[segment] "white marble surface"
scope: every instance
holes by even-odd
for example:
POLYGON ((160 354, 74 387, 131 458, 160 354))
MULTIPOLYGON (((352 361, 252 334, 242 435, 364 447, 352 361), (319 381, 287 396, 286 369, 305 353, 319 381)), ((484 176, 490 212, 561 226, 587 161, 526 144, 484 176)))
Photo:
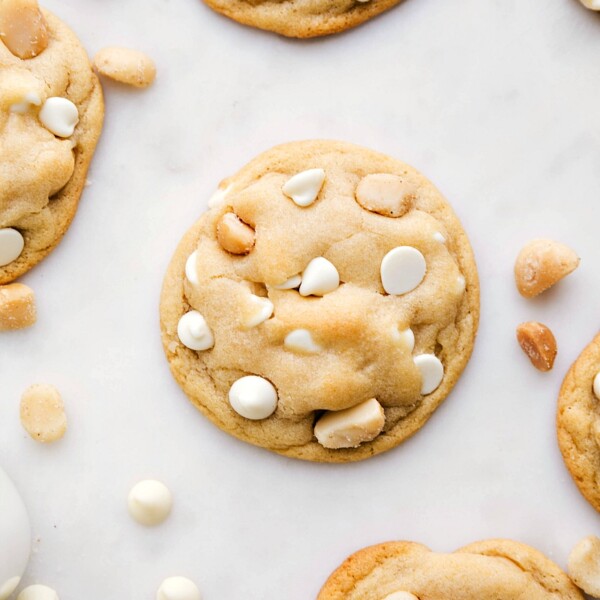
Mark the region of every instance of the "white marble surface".
POLYGON ((292 41, 237 25, 212 12, 198 0, 47 0, 47 4, 75 28, 90 53, 115 42, 149 51, 159 65, 156 85, 142 92, 106 84, 106 125, 77 217, 60 247, 22 281, 36 289, 40 320, 34 328, 0 337, 0 462, 21 490, 31 514, 36 548, 25 580, 55 587, 63 600, 151 600, 162 578, 178 573, 196 580, 207 600, 309 600, 345 555, 363 546, 390 539, 417 540, 444 551, 490 536, 515 538, 534 545, 564 566, 571 546, 582 536, 600 532, 600 518, 579 494, 562 463, 553 432, 556 397, 563 373, 600 327, 598 213, 600 194, 600 15, 586 11, 576 0, 408 0, 376 20, 339 36, 308 42, 292 41), (479 264, 482 290, 481 328, 472 361, 456 389, 421 432, 398 449, 364 463, 342 466, 304 464, 241 443, 218 430, 192 408, 170 375, 158 338, 158 299, 163 273, 180 236, 202 211, 217 182, 275 143, 315 137, 344 139, 386 152, 415 166, 433 180, 453 204, 470 235, 479 264), (583 259, 578 271, 541 299, 527 302, 516 293, 510 272, 520 245, 534 236, 552 236, 574 246, 583 259), (65 439, 51 447, 36 446, 19 426, 18 405, 21 392, 33 382, 54 383, 64 394, 70 427, 65 439), (171 487, 176 501, 172 517, 159 528, 145 529, 128 518, 125 501, 131 484, 148 476, 161 479, 171 487), (553 327, 561 347, 554 372, 536 373, 516 345, 514 326, 525 319, 539 319, 553 327))

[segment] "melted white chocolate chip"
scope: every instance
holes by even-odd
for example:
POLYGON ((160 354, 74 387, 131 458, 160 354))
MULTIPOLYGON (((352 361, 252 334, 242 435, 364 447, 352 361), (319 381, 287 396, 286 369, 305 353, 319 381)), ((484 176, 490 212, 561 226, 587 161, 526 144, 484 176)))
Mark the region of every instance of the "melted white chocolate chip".
POLYGON ((444 376, 444 367, 440 360, 433 354, 422 354, 414 358, 414 362, 421 374, 422 378, 421 395, 428 395, 438 388, 444 376))
POLYGON ((409 592, 403 591, 399 591, 388 595, 381 600, 419 600, 419 598, 413 594, 409 592))
POLYGON ((409 292, 416 288, 422 281, 425 276, 427 268, 425 258, 419 250, 409 246, 401 246, 393 249, 386 254, 382 261, 380 271, 382 284, 386 292, 391 295, 401 295, 409 292))
POLYGON ((43 125, 51 132, 59 137, 66 138, 72 135, 79 120, 78 110, 74 103, 65 98, 59 97, 50 97, 44 103, 39 114, 39 118, 43 125))
POLYGON ((245 328, 252 328, 261 324, 272 316, 274 309, 273 303, 267 298, 261 297, 250 293, 243 311, 243 324, 245 328))
POLYGON ((192 310, 182 316, 178 323, 177 331, 179 339, 187 348, 198 351, 208 350, 214 346, 214 337, 211 330, 203 316, 198 311, 192 310))
POLYGON ((282 290, 296 289, 301 285, 302 281, 302 275, 298 274, 291 277, 285 281, 279 284, 273 286, 275 289, 282 290))
POLYGON ((408 349, 409 353, 413 351, 415 343, 415 339, 414 332, 410 328, 400 331, 395 326, 392 330, 392 337, 398 344, 403 346, 408 349))
POLYGON ((197 271, 197 251, 194 251, 188 258, 185 265, 185 271, 186 277, 191 284, 195 286, 199 286, 199 281, 197 271))
POLYGON ((315 343, 309 330, 305 329, 296 329, 287 334, 284 340, 284 347, 288 350, 300 353, 313 354, 320 352, 322 349, 319 345, 315 343))
POLYGON ((24 239, 20 232, 12 228, 2 228, 0 231, 0 267, 10 264, 20 256, 24 247, 24 239))
POLYGON ((335 266, 328 260, 322 257, 317 257, 309 262, 302 274, 302 282, 299 289, 300 295, 305 296, 313 295, 318 296, 322 296, 337 289, 340 283, 339 274, 335 266))
POLYGON ((15 103, 10 106, 10 111, 14 113, 21 114, 25 114, 29 111, 32 106, 41 106, 41 100, 39 96, 36 92, 29 92, 23 95, 23 99, 19 102, 15 103))
POLYGON ((290 178, 282 187, 283 193, 294 201, 299 207, 306 207, 312 204, 316 200, 325 180, 325 171, 319 168, 307 170, 299 173, 290 178))
POLYGON ((252 420, 261 420, 271 416, 277 407, 278 398, 276 388, 267 380, 259 376, 251 375, 240 378, 234 382, 229 391, 229 401, 233 409, 240 415, 245 418, 252 420))
POLYGON ((600 373, 599 371, 594 378, 593 383, 593 387, 592 385, 593 392, 596 398, 600 400, 600 373))

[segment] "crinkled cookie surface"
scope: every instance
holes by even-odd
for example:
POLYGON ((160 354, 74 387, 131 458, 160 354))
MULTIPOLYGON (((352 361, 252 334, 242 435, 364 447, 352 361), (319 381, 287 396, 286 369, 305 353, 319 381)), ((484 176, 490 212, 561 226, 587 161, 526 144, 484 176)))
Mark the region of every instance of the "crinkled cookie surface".
POLYGON ((0 283, 10 282, 33 267, 56 246, 72 221, 85 181, 86 173, 101 130, 103 118, 103 103, 100 85, 92 70, 86 53, 71 30, 56 17, 44 10, 48 33, 48 45, 39 55, 24 60, 12 54, 0 39, 0 231, 15 230, 24 238, 24 246, 18 257, 0 268, 0 283), (41 123, 39 113, 46 100, 51 97, 66 98, 77 107, 79 120, 71 136, 58 137, 41 123), (26 103, 26 97, 39 99, 39 105, 26 103), (24 102, 24 108, 18 112, 11 108, 24 102))
POLYGON ((600 400, 596 394, 600 393, 600 336, 598 334, 571 366, 564 380, 559 394, 557 418, 557 430, 559 446, 565 463, 581 492, 596 510, 600 511, 600 400))
POLYGON ((398 598, 416 600, 582 600, 583 596, 559 567, 535 549, 523 544, 507 540, 488 540, 472 544, 449 554, 437 553, 420 544, 409 542, 390 542, 366 548, 350 556, 331 576, 322 589, 317 600, 382 600, 398 598))
POLYGON ((469 242, 452 209, 430 182, 405 163, 345 142, 311 141, 281 145, 259 156, 237 174, 221 183, 220 200, 189 230, 178 247, 165 278, 161 301, 161 323, 164 348, 173 374, 193 403, 219 427, 243 440, 292 457, 318 461, 341 462, 364 459, 395 446, 419 429, 452 389, 470 357, 479 317, 479 292, 476 268, 469 242), (275 411, 264 418, 246 418, 233 407, 231 389, 234 383, 251 374, 272 385, 276 394, 275 411), (364 208, 357 200, 357 190, 364 190, 365 177, 376 174, 400 183, 402 201, 392 217, 364 208), (413 280, 405 293, 386 293, 382 281, 382 259, 396 248, 409 248, 408 261, 390 274, 403 280, 415 265, 411 261, 420 254, 426 269, 420 281, 413 280), (224 249, 218 238, 223 218, 232 213, 256 236, 252 247, 246 254, 234 254, 224 249), (293 176, 320 168, 325 178, 314 202, 302 207, 281 190, 293 176), (315 257, 330 263, 339 274, 339 285, 320 295, 300 295, 309 278, 307 266, 315 257), (201 314, 208 348, 192 350, 182 342, 178 327, 192 312, 201 314), (333 415, 333 425, 327 424, 328 442, 315 438, 315 423, 333 415), (340 410, 364 407, 363 413, 349 415, 343 424, 335 416, 340 410), (299 275, 303 279, 299 291, 293 281, 284 290, 278 285, 299 275), (290 333, 304 330, 304 340, 290 342, 290 333))
POLYGON ((203 0, 213 9, 243 24, 275 32, 290 37, 306 38, 326 35, 340 32, 358 25, 374 17, 399 3, 402 0, 237 0, 203 0))

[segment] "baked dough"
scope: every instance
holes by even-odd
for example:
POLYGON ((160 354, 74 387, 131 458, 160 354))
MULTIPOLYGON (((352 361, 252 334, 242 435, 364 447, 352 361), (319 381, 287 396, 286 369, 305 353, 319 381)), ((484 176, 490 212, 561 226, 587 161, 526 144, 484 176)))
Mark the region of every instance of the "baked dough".
POLYGON ((576 360, 571 367, 564 380, 559 395, 557 417, 557 430, 559 446, 566 465, 580 491, 596 510, 600 511, 600 402, 594 393, 594 381, 600 369, 600 335, 597 335, 576 360))
POLYGON ((237 0, 204 0, 210 7, 232 19, 246 25, 275 32, 290 37, 307 38, 337 33, 356 26, 372 18, 398 4, 402 0, 237 0))
MULTIPOLYGON (((364 459, 394 447, 418 430, 453 388, 471 355, 479 317, 479 289, 476 268, 470 244, 454 212, 433 185, 411 167, 377 152, 342 142, 308 141, 280 145, 258 156, 237 174, 221 183, 220 200, 189 230, 177 248, 164 281, 161 302, 161 323, 163 344, 173 375, 194 404, 219 427, 243 440, 291 457, 317 461, 342 462, 364 459), (374 397, 384 409, 385 423, 379 432, 372 406, 356 411, 358 421, 346 439, 358 447, 326 448, 315 439, 314 426, 321 415, 354 407, 374 397), (381 278, 385 255, 398 247, 408 250, 408 267, 414 255, 422 253, 427 273, 411 292, 386 294, 381 278), (342 284, 321 296, 302 296, 310 262, 317 257, 337 269, 342 284), (370 211, 358 202, 366 203, 365 178, 393 178, 406 193, 391 209, 371 194, 376 209, 370 211), (231 405, 230 388, 246 375, 264 379, 260 392, 265 403, 242 416, 237 410, 237 389, 231 405), (303 207, 283 192, 297 187, 298 172, 310 188, 319 169, 325 177, 313 203, 303 207), (181 318, 192 313, 203 350, 191 350, 177 335, 181 318), (238 218, 244 243, 227 251, 221 245, 238 218), (272 306, 253 327, 248 320, 254 304, 272 306), (276 287, 303 272, 301 291, 276 287), (192 252, 196 251, 190 279, 185 274, 192 252), (301 331, 304 339, 290 341, 290 333, 301 331), (276 411, 272 414, 273 387, 277 393, 276 411), (380 214, 374 210, 397 212, 395 217, 380 214), (254 229, 255 241, 246 235, 254 229)), ((328 424, 327 435, 338 444, 343 436, 333 435, 328 424)), ((295 200, 302 203, 307 198, 298 193, 295 200)))
POLYGON ((72 220, 85 182, 87 170, 102 128, 104 109, 101 88, 97 78, 92 71, 87 55, 73 32, 56 17, 47 11, 43 11, 48 30, 48 46, 36 57, 23 60, 12 54, 0 39, 0 230, 17 230, 24 239, 24 246, 18 257, 0 268, 0 284, 10 282, 30 269, 47 255, 59 242, 72 220), (68 99, 78 108, 79 120, 72 135, 68 137, 58 137, 43 125, 39 118, 40 110, 46 100, 54 97, 68 99), (40 102, 40 106, 32 105, 21 113, 15 112, 10 108, 22 103, 27 94, 34 94, 40 102))
POLYGON ((583 596, 560 568, 538 551, 526 545, 508 540, 495 539, 475 543, 448 554, 437 553, 420 544, 409 542, 389 542, 362 549, 349 557, 330 577, 321 590, 317 600, 382 600, 401 591, 420 600, 583 600, 583 596))

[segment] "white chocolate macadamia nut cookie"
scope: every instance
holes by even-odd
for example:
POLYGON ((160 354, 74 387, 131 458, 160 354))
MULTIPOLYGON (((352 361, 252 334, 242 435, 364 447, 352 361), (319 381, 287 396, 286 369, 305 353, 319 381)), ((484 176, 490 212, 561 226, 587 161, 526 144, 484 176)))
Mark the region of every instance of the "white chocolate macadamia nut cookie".
POLYGON ((452 389, 471 355, 479 314, 479 292, 476 268, 468 240, 452 209, 430 182, 410 167, 384 155, 346 143, 326 141, 309 141, 281 145, 259 156, 237 174, 223 182, 217 199, 181 241, 165 278, 161 301, 161 323, 164 347, 173 374, 193 403, 221 428, 243 440, 292 457, 318 461, 341 462, 364 459, 394 447, 418 430, 452 389), (224 219, 239 229, 239 245, 223 234, 224 219))
POLYGON ((0 4, 0 284, 10 282, 30 269, 56 246, 67 229, 75 213, 90 162, 101 130, 104 110, 101 89, 84 50, 73 33, 53 15, 39 8, 35 0, 2 0, 0 4))
POLYGON ((437 553, 420 544, 409 542, 389 542, 365 548, 353 554, 337 568, 320 591, 316 600, 584 600, 582 594, 559 567, 534 548, 511 540, 493 539, 474 543, 451 553, 437 553))

